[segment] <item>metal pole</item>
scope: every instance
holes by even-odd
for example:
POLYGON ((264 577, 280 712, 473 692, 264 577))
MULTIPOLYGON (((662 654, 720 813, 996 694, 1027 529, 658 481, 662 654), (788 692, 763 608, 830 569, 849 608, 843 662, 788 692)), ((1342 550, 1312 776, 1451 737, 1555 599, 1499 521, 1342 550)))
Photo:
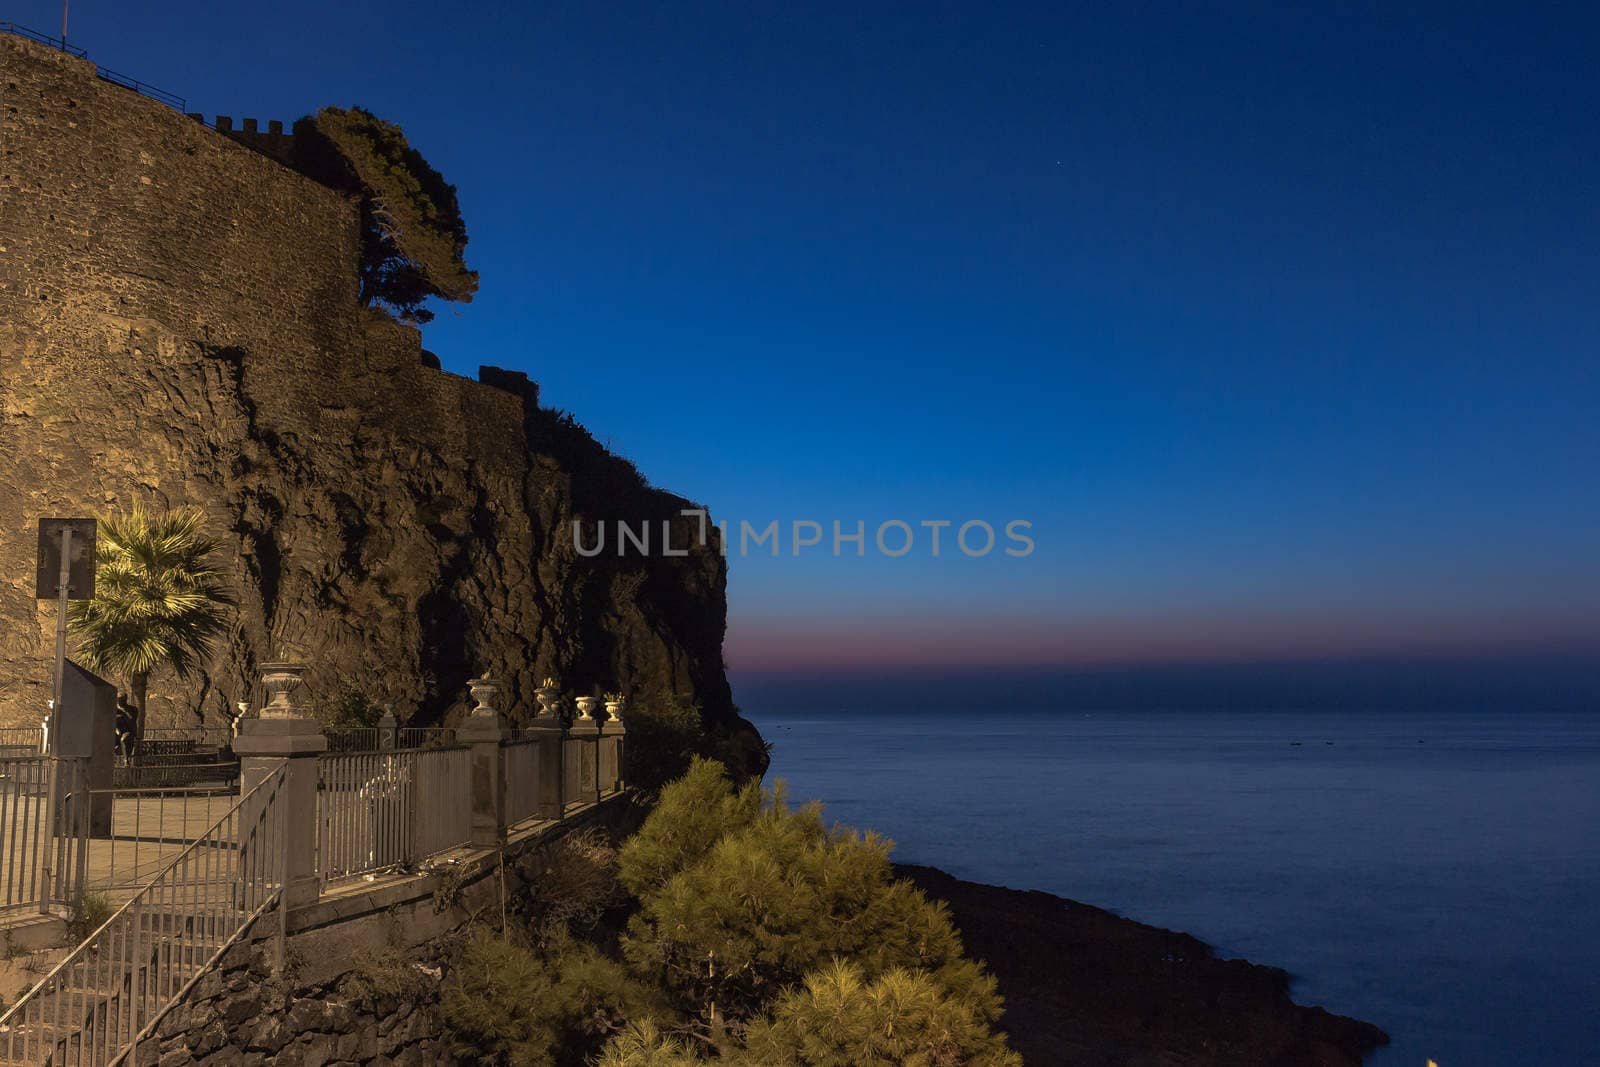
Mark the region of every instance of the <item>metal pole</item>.
MULTIPOLYGON (((59 750, 60 716, 64 678, 70 569, 71 527, 64 526, 62 532, 62 553, 59 572, 58 609, 53 697, 47 741, 48 777, 46 820, 52 843, 63 828, 58 825, 61 802, 59 766, 56 754, 59 750)), ((50 869, 53 865, 47 855, 47 866, 44 872, 44 891, 41 895, 40 913, 48 913, 52 897, 63 896, 65 871, 50 869)))
POLYGON ((49 746, 52 754, 58 749, 56 740, 59 733, 60 713, 63 695, 67 637, 67 621, 70 578, 72 532, 70 526, 63 526, 61 556, 59 571, 58 610, 54 668, 54 702, 52 708, 52 721, 49 736, 49 746))
POLYGON ((68 6, 69 0, 63 0, 61 38, 63 50, 66 50, 68 31, 68 6))

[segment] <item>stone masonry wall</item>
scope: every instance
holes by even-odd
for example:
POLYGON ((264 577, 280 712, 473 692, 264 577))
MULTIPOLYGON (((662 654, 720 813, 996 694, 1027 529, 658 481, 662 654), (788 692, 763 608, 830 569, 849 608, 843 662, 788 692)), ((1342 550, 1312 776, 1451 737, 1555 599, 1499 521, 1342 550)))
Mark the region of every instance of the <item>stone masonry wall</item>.
POLYGON ((297 930, 304 913, 292 914, 284 971, 275 973, 270 929, 260 941, 245 940, 230 948, 158 1024, 155 1035, 140 1044, 131 1057, 132 1067, 177 1067, 274 1064, 280 1067, 383 1067, 456 1063, 442 1041, 438 1010, 441 988, 475 922, 493 924, 501 913, 501 878, 516 924, 516 902, 538 896, 522 860, 559 849, 562 838, 581 831, 595 831, 615 846, 637 829, 648 811, 625 796, 593 808, 541 832, 512 841, 505 849, 503 872, 490 853, 455 876, 424 876, 408 893, 403 885, 375 888, 362 899, 342 898, 334 916, 297 930))
MULTIPOLYGON (((190 1067, 195 1064, 242 1067, 272 1064, 282 1067, 353 1067, 358 1064, 376 1067, 426 1067, 452 1061, 440 1045, 436 992, 418 1002, 356 996, 344 979, 300 989, 273 976, 266 947, 245 944, 230 951, 219 969, 202 977, 187 1000, 162 1021, 156 1038, 143 1044, 133 1058, 138 1067, 190 1067)), ((450 951, 443 940, 409 960, 419 983, 437 983, 450 951)))
MULTIPOLYGON (((643 700, 669 689, 702 701, 708 722, 738 725, 720 657, 725 615, 725 562, 709 548, 682 558, 581 559, 572 547, 570 521, 668 519, 688 502, 651 488, 626 465, 539 407, 536 385, 498 371, 486 385, 424 367, 418 333, 357 302, 358 210, 355 202, 156 102, 97 79, 91 64, 9 35, 0 35, 0 724, 38 721, 47 695, 54 606, 33 600, 35 524, 39 516, 190 504, 206 509, 240 600, 239 624, 204 672, 186 684, 159 673, 152 681, 152 723, 183 725, 252 697, 257 663, 282 656, 308 659, 313 700, 354 695, 424 724, 459 711, 468 677, 489 671, 507 680, 513 717, 527 708, 540 677, 554 674, 573 690, 620 687, 643 700)), ((675 543, 688 542, 691 523, 682 521, 675 543)))

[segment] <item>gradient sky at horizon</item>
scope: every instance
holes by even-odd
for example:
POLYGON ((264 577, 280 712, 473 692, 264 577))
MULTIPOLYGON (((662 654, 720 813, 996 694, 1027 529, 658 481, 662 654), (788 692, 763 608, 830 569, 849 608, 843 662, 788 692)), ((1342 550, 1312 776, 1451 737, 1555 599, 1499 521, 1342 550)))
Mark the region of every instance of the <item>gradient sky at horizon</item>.
MULTIPOLYGON (((473 304, 441 307, 423 342, 459 373, 486 363, 518 368, 651 478, 732 522, 865 522, 869 558, 757 553, 731 561, 729 663, 736 672, 1306 659, 1375 655, 1484 657, 1600 652, 1600 150, 1600 15, 1581 9, 1280 5, 678 5, 281 3, 268 12, 182 1, 145 7, 76 0, 71 34, 99 63, 187 96, 190 111, 291 120, 327 103, 360 104, 394 120, 459 189, 483 288, 473 304), (1031 520, 1032 557, 909 554, 878 557, 869 531, 892 519, 1031 520)), ((4 17, 54 33, 60 5, 22 0, 4 17)))

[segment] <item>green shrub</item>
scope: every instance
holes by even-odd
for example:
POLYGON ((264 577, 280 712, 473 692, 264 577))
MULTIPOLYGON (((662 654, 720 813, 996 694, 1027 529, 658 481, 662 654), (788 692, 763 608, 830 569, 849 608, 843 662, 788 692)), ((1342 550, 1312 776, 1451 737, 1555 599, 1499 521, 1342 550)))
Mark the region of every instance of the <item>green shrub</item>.
POLYGON ((115 913, 116 908, 107 897, 97 892, 85 891, 78 895, 69 909, 65 930, 65 944, 72 948, 85 941, 103 925, 115 913))
POLYGON ((716 765, 697 761, 686 778, 663 790, 662 802, 622 852, 621 877, 642 901, 621 946, 634 974, 655 981, 686 1027, 722 1047, 724 1030, 737 1038, 744 1024, 761 1016, 782 993, 838 959, 851 963, 869 984, 894 971, 914 972, 986 1024, 999 1017, 1000 1003, 993 984, 980 965, 963 957, 960 941, 944 904, 930 901, 908 882, 894 878, 888 859, 891 843, 877 836, 824 825, 819 804, 789 809, 780 786, 768 793, 753 785, 737 792, 716 773, 716 765))
POLYGON ((411 959, 399 948, 391 945, 378 949, 361 950, 354 956, 352 969, 344 981, 344 991, 362 1007, 387 1014, 398 1007, 418 1004, 428 997, 434 986, 433 974, 411 959))
POLYGON ((682 1043, 664 1034, 654 1022, 648 1020, 630 1025, 610 1040, 596 1063, 596 1067, 697 1067, 704 1062, 693 1055, 682 1043))
POLYGON ((694 758, 685 775, 664 788, 655 809, 638 832, 625 842, 619 856, 619 876, 623 885, 638 898, 659 889, 672 876, 703 857, 723 835, 748 825, 760 812, 763 794, 755 782, 737 790, 719 763, 694 758))
POLYGON ((624 779, 630 786, 652 795, 667 783, 683 775, 705 741, 700 707, 673 693, 666 693, 657 699, 630 704, 626 716, 627 740, 624 749, 624 779))
POLYGON ((950 1067, 1021 1067, 1021 1058, 1006 1047, 1003 1036, 992 1031, 990 1008, 949 992, 930 974, 895 968, 869 981, 857 964, 835 960, 808 975, 802 985, 779 996, 771 1016, 751 1025, 743 1054, 733 1058, 752 1067, 950 1067))
POLYGON ((525 921, 536 941, 542 943, 563 931, 583 931, 594 927, 607 911, 625 899, 617 880, 617 849, 596 829, 586 828, 564 836, 531 852, 519 862, 519 871, 529 889, 514 903, 519 917, 525 921))
POLYGON ((542 956, 478 930, 442 989, 441 1014, 453 1053, 468 1062, 519 1065, 583 1063, 599 1051, 606 1039, 624 1026, 628 1017, 649 1017, 650 1008, 642 988, 632 981, 620 964, 562 934, 553 937, 542 956))
POLYGON ((313 702, 313 711, 326 727, 336 729, 371 728, 377 726, 385 711, 359 690, 345 682, 331 698, 313 702))

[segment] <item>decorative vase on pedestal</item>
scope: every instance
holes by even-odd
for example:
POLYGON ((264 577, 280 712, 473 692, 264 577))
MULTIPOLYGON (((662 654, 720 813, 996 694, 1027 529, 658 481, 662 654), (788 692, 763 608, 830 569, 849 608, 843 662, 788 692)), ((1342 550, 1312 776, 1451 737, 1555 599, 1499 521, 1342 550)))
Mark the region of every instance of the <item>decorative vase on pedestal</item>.
POLYGON ((496 704, 500 693, 500 686, 498 682, 487 676, 469 680, 468 684, 470 693, 477 705, 471 713, 474 718, 489 718, 497 714, 496 704))
POLYGON ((550 721, 559 719, 559 708, 560 694, 559 687, 547 680, 547 684, 535 690, 535 697, 539 705, 539 712, 536 719, 543 721, 550 721))
POLYGON ((260 709, 259 717, 265 719, 300 718, 300 709, 295 706, 292 695, 303 683, 306 668, 304 664, 284 663, 270 663, 262 665, 262 681, 268 695, 268 702, 260 709))

